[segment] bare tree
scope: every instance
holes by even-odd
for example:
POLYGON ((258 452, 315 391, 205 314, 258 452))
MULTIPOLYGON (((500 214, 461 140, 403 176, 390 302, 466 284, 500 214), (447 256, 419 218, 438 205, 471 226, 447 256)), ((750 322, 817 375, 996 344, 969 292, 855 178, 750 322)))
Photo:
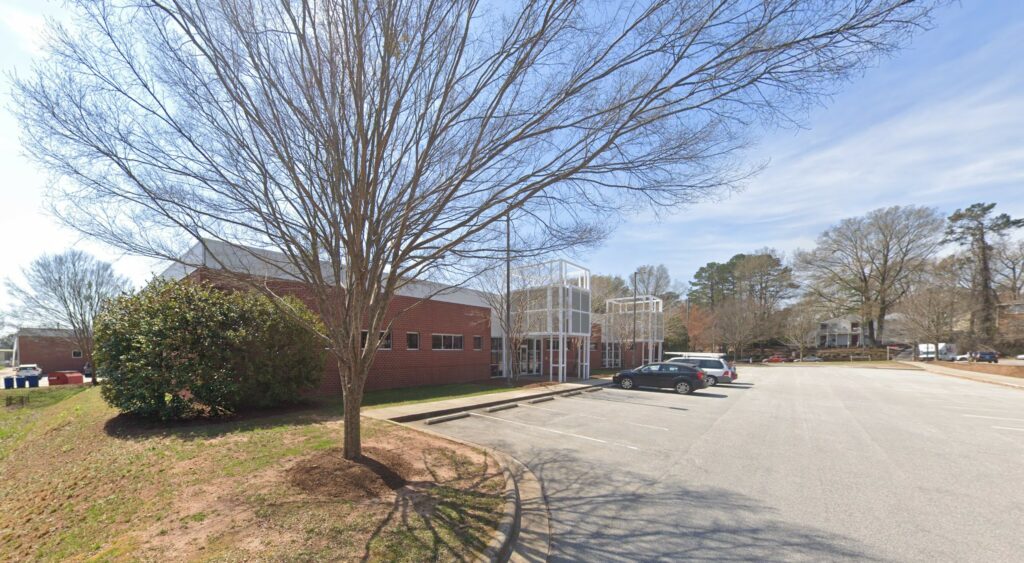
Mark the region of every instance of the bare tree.
POLYGON ((666 266, 662 264, 657 265, 645 265, 638 267, 629 280, 629 289, 635 291, 637 295, 650 295, 662 297, 669 291, 672 286, 672 279, 666 266))
POLYGON ((806 287, 815 297, 849 313, 858 313, 868 326, 867 340, 873 345, 884 332, 885 318, 906 294, 913 282, 940 246, 943 220, 936 209, 916 206, 895 206, 875 210, 862 217, 845 219, 819 236, 815 250, 797 253, 798 266, 807 279, 806 287))
POLYGON ((803 359, 805 349, 816 344, 816 336, 820 321, 828 317, 824 314, 813 299, 804 299, 784 310, 782 315, 783 319, 780 332, 782 341, 787 345, 798 350, 799 359, 803 359))
POLYGON ((590 277, 592 312, 599 314, 606 313, 606 301, 610 299, 627 296, 629 292, 627 284, 623 278, 619 276, 594 274, 590 277))
MULTIPOLYGON (((93 323, 106 301, 131 289, 131 283, 127 278, 117 275, 109 263, 97 260, 86 253, 76 250, 70 250, 58 255, 44 255, 36 259, 22 271, 22 283, 17 283, 8 278, 6 282, 7 291, 17 304, 13 315, 22 325, 55 328, 68 328, 71 332, 70 341, 80 350, 86 363, 92 366, 93 340, 93 323)), ((96 384, 96 370, 92 369, 92 383, 96 384)))
POLYGON ((758 326, 757 317, 753 309, 753 305, 747 297, 734 297, 728 299, 715 309, 715 325, 725 345, 733 349, 734 361, 739 361, 745 347, 756 339, 758 326))
POLYGON ((736 151, 748 143, 751 123, 786 123, 842 80, 898 46, 927 20, 932 3, 907 0, 765 1, 753 3, 650 0, 613 7, 597 1, 523 0, 516 4, 418 0, 343 2, 336 0, 78 0, 70 28, 55 27, 47 56, 28 78, 15 81, 17 107, 28 152, 59 177, 57 210, 71 226, 136 254, 176 259, 186 238, 277 249, 284 255, 290 275, 307 284, 327 328, 321 335, 339 367, 345 406, 345 457, 360 456, 360 408, 365 380, 380 342, 361 347, 360 333, 383 333, 390 322, 387 311, 396 290, 418 279, 459 280, 465 259, 503 259, 500 222, 515 210, 518 230, 533 229, 560 240, 606 224, 619 210, 692 202, 736 185, 753 171, 739 164, 736 151))
POLYGON ((996 244, 993 252, 994 264, 993 276, 998 292, 1003 300, 1010 301, 1015 301, 1024 297, 1024 239, 1015 241, 1003 240, 996 244))
POLYGON ((920 279, 916 281, 908 294, 899 307, 899 311, 903 313, 901 324, 906 333, 920 343, 934 344, 937 361, 941 342, 952 342, 958 320, 970 310, 969 292, 958 286, 957 281, 959 274, 955 259, 951 258, 930 265, 920 279))

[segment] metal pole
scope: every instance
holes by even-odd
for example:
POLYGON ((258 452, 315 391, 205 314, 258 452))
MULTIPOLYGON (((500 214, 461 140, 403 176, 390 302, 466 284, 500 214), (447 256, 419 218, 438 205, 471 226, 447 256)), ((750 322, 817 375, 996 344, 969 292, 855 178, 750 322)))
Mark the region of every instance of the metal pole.
POLYGON ((634 296, 633 307, 634 310, 633 319, 632 351, 631 356, 632 361, 635 362, 637 350, 636 348, 637 340, 637 272, 635 271, 633 275, 634 296))
POLYGON ((505 301, 505 328, 503 338, 503 368, 504 376, 510 381, 512 380, 511 371, 512 367, 511 354, 511 345, 509 339, 511 328, 511 276, 510 272, 511 266, 510 235, 510 210, 506 216, 506 288, 505 301))

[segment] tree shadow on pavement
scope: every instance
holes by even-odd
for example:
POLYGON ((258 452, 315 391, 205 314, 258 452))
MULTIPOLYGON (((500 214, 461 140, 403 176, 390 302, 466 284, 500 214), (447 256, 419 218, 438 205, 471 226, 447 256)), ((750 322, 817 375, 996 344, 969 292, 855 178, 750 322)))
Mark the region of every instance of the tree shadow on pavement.
POLYGON ((789 560, 843 560, 876 561, 881 559, 871 554, 858 540, 801 524, 785 521, 776 510, 751 497, 722 488, 700 488, 688 486, 686 482, 651 478, 628 470, 628 463, 621 472, 593 471, 569 449, 539 452, 522 459, 542 481, 551 516, 551 561, 617 561, 704 560, 744 561, 789 560))

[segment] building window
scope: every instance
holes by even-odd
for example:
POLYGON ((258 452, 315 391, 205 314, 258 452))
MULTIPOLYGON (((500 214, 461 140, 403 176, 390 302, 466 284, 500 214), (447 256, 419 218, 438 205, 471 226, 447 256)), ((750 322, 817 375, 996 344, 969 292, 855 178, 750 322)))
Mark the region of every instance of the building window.
MULTIPOLYGON (((381 343, 378 350, 391 350, 392 346, 392 336, 390 331, 386 332, 382 331, 379 334, 381 339, 381 343)), ((361 345, 364 349, 367 344, 368 334, 368 330, 363 330, 361 333, 361 345)))
POLYGON ((490 341, 491 343, 491 351, 496 350, 500 351, 503 350, 503 337, 492 337, 490 341))
POLYGON ((598 351, 599 349, 599 343, 595 341, 592 340, 590 343, 590 351, 598 351))
POLYGON ((474 336, 473 339, 473 349, 478 351, 483 349, 482 348, 482 337, 480 336, 474 336))
POLYGON ((72 353, 72 358, 82 358, 83 354, 81 350, 73 350, 72 353))
POLYGON ((432 350, 463 350, 463 335, 447 334, 432 334, 432 350))
POLYGON ((419 333, 415 332, 407 332, 407 350, 419 350, 419 333))

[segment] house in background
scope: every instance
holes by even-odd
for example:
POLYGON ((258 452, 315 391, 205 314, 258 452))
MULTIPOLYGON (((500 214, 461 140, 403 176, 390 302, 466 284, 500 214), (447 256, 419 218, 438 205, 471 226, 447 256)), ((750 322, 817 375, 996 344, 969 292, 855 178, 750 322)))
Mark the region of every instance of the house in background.
POLYGON ((0 367, 3 367, 12 365, 13 359, 13 349, 0 349, 0 367))
POLYGON ((1002 303, 997 306, 997 329, 1000 338, 1006 340, 1019 340, 1024 339, 1024 301, 1002 303))
POLYGON ((821 322, 816 333, 816 342, 819 348, 848 348, 861 346, 863 342, 862 334, 862 324, 859 316, 851 315, 846 315, 821 322))
POLYGON ((86 361, 83 353, 74 342, 73 333, 70 329, 40 328, 22 328, 16 332, 13 353, 13 365, 30 364, 37 364, 44 373, 58 371, 83 371, 86 361))

